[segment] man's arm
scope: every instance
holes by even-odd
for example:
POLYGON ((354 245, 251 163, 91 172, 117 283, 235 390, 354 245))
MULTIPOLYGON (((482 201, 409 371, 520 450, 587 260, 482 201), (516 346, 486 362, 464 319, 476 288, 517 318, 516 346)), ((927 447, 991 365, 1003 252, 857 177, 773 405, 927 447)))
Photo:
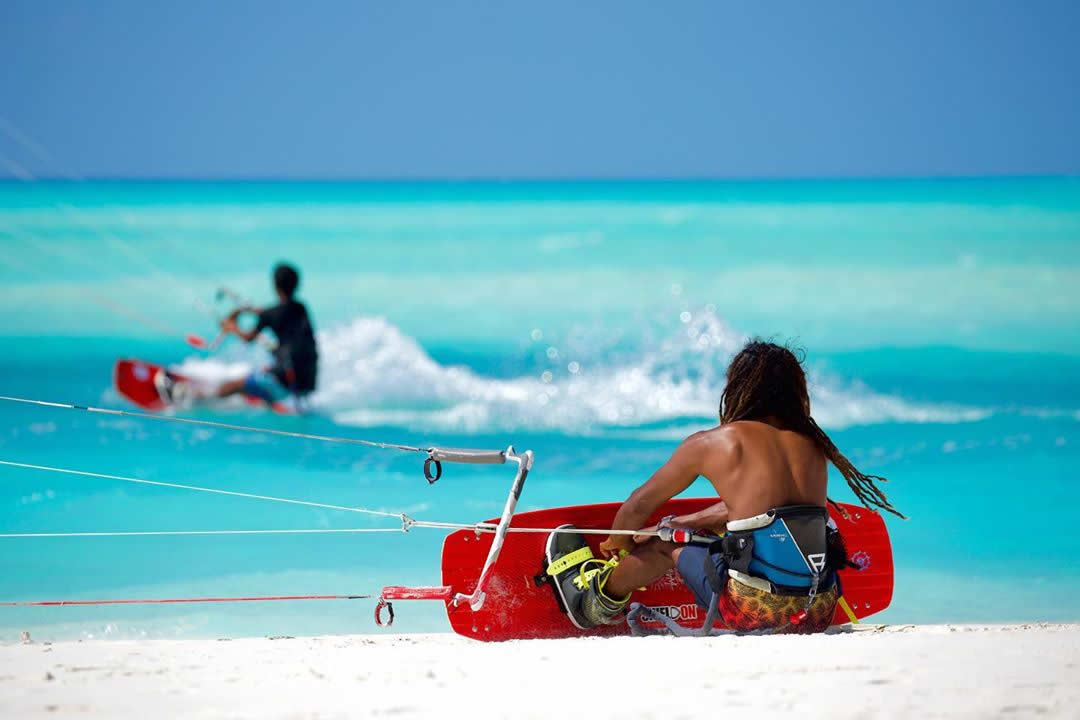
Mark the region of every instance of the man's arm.
POLYGON ((676 517, 671 520, 671 526, 697 530, 708 530, 719 533, 725 531, 729 513, 727 505, 723 500, 715 504, 691 514, 676 517))
POLYGON ((619 509, 614 520, 613 529, 639 529, 648 518, 666 502, 687 488, 699 476, 704 446, 700 434, 695 434, 683 442, 668 461, 643 485, 636 489, 619 509))
POLYGON ((262 329, 260 325, 249 331, 245 331, 238 326, 236 321, 240 314, 250 313, 258 315, 263 314, 261 309, 249 306, 242 306, 233 310, 222 323, 221 327, 224 332, 232 333, 246 342, 251 343, 262 329))
MULTIPOLYGON (((618 510, 612 528, 618 530, 640 530, 649 517, 666 502, 687 488, 700 475, 706 446, 704 433, 698 433, 686 439, 667 462, 643 485, 636 489, 618 510)), ((601 546, 600 551, 613 554, 620 550, 630 551, 634 544, 631 536, 621 535, 611 535, 601 546)))
MULTIPOLYGON (((726 526, 728 519, 728 509, 724 501, 720 501, 715 504, 691 514, 673 517, 669 524, 673 527, 694 530, 705 530, 717 534, 723 534, 726 530, 726 526)), ((654 535, 648 534, 657 531, 659 525, 652 525, 641 529, 642 534, 636 534, 632 537, 635 543, 644 543, 653 539, 654 535)))

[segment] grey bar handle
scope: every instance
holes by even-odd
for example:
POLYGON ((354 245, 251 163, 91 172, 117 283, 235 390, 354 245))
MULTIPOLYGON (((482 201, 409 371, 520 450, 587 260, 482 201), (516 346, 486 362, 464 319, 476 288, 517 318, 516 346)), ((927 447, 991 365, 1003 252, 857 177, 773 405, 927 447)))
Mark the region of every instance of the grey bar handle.
POLYGON ((506 451, 466 449, 452 449, 430 448, 427 455, 433 460, 458 463, 475 464, 505 464, 507 457, 506 451))

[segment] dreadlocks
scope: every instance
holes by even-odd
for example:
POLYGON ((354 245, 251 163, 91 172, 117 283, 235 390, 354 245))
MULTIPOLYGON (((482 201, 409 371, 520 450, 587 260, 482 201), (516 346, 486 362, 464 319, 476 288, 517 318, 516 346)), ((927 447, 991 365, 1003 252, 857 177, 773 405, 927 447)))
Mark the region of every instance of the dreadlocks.
POLYGON ((843 476, 852 490, 865 507, 884 510, 902 518, 906 517, 893 507, 875 482, 888 482, 885 477, 863 474, 843 455, 810 415, 810 404, 805 375, 799 359, 789 348, 755 339, 747 344, 733 359, 728 370, 720 408, 721 424, 744 420, 759 420, 773 416, 786 428, 811 438, 843 476))

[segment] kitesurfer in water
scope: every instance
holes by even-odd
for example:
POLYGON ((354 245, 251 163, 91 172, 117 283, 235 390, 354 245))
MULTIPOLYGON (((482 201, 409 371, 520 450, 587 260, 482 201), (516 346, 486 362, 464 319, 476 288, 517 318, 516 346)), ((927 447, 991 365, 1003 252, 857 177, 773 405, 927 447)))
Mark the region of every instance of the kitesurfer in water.
POLYGON ((665 518, 659 526, 727 536, 708 545, 678 544, 653 536, 610 535, 599 547, 606 560, 594 558, 582 535, 564 532, 551 534, 547 547, 548 572, 571 621, 580 628, 622 622, 621 613, 636 589, 647 586, 675 567, 702 607, 708 607, 717 592, 717 609, 728 628, 742 630, 822 631, 830 624, 839 595, 836 570, 848 562, 840 539, 827 521, 827 463, 831 461, 863 504, 900 515, 875 483, 885 479, 858 471, 812 418, 805 374, 797 357, 788 348, 755 340, 746 345, 731 361, 721 402, 719 427, 690 435, 661 468, 620 506, 612 527, 618 530, 638 530, 669 500, 689 487, 699 475, 707 478, 723 501, 694 514, 665 518))
POLYGON ((247 306, 237 307, 221 323, 222 334, 233 334, 250 344, 265 329, 271 330, 278 341, 273 351, 274 361, 270 367, 255 371, 244 377, 224 382, 214 390, 205 390, 166 371, 159 372, 154 379, 155 387, 164 400, 174 405, 188 405, 214 397, 222 398, 241 393, 276 407, 291 396, 300 400, 316 388, 318 355, 312 324, 306 306, 294 298, 299 284, 299 272, 291 265, 282 262, 273 269, 273 285, 279 301, 277 305, 264 309, 247 306), (238 326, 237 319, 245 313, 257 316, 256 326, 247 331, 238 326))
POLYGON ((265 370, 257 370, 245 377, 223 383, 217 390, 217 397, 225 397, 239 393, 259 398, 272 405, 291 395, 302 397, 313 391, 316 386, 318 353, 311 320, 305 305, 294 298, 299 284, 299 272, 291 265, 282 262, 273 269, 273 285, 279 301, 277 305, 264 309, 245 306, 233 310, 222 324, 222 330, 250 343, 265 329, 271 330, 278 341, 274 354, 274 364, 265 370), (257 316, 256 326, 249 330, 241 329, 236 322, 241 314, 253 314, 257 316))

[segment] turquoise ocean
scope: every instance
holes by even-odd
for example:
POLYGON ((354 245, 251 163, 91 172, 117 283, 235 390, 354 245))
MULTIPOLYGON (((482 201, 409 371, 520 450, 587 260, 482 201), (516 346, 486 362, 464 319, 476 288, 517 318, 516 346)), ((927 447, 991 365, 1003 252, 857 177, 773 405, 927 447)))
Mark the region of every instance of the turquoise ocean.
MULTIPOLYGON (((1003 179, 704 182, 0 182, 0 395, 127 408, 111 388, 111 365, 122 356, 167 363, 197 375, 224 379, 265 360, 233 340, 208 357, 183 343, 186 332, 213 337, 222 285, 257 303, 271 302, 269 271, 278 259, 297 263, 321 346, 320 384, 307 417, 284 417, 239 405, 181 413, 208 420, 419 445, 532 449, 537 458, 520 509, 621 500, 665 460, 683 436, 714 424, 726 363, 747 336, 762 336, 805 348, 816 419, 861 469, 889 477, 888 495, 911 520, 888 518, 897 566, 894 603, 878 620, 896 623, 1079 620, 1080 536, 1074 517, 1080 491, 1080 179, 1003 179)), ((419 519, 472 523, 499 514, 513 468, 448 465, 440 482, 428 486, 420 455, 0 402, 0 460, 407 513, 419 519)), ((0 538, 0 601, 377 592, 385 584, 438 584, 442 530, 415 529, 408 533, 46 538, 0 538)), ((0 465, 0 533, 395 527, 390 519, 0 465)), ((0 607, 0 642, 16 642, 22 630, 40 639, 286 635, 375 631, 370 600, 293 603, 81 607, 0 607)), ((449 630, 438 603, 399 603, 396 631, 449 630)), ((837 475, 832 496, 853 499, 837 475)))

